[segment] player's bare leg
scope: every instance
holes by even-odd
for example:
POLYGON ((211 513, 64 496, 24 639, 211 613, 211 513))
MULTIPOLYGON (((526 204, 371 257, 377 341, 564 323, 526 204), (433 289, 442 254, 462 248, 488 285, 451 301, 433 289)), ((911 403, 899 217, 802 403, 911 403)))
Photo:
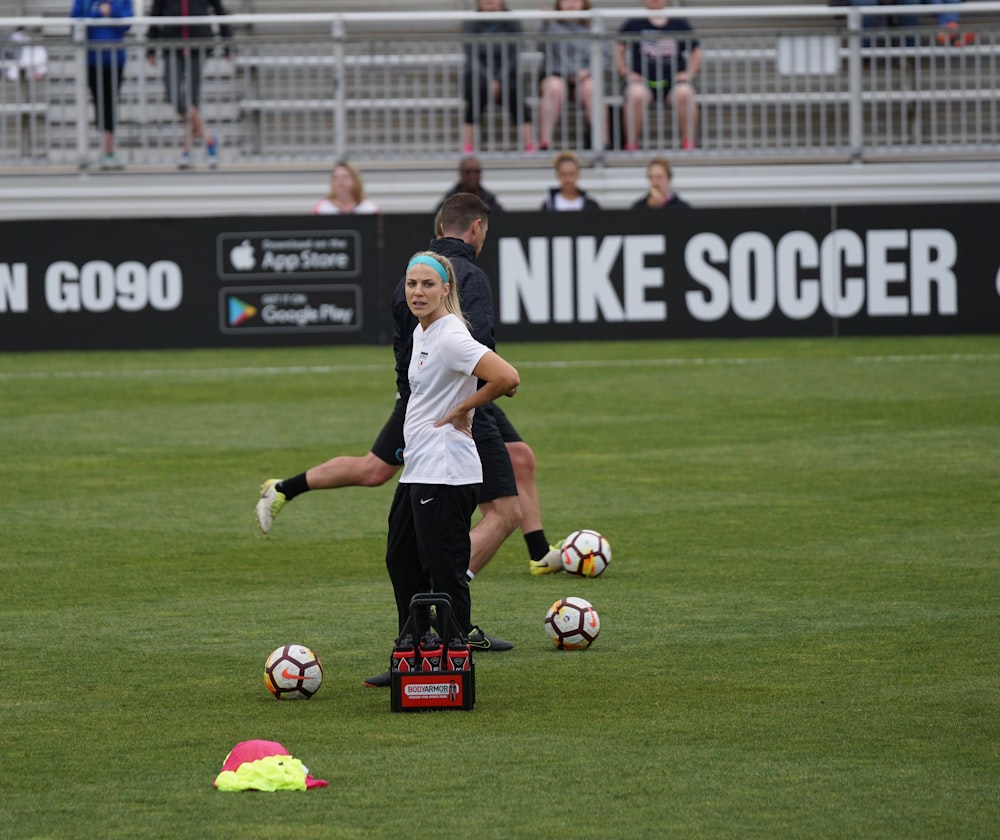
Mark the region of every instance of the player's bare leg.
POLYGON ((483 516, 470 531, 471 549, 469 570, 474 576, 490 561, 506 538, 517 529, 520 518, 520 504, 517 496, 509 496, 482 503, 478 506, 483 516))
POLYGON ((544 535, 539 495, 535 478, 536 468, 536 460, 534 452, 528 444, 522 441, 511 441, 506 444, 516 480, 521 513, 520 528, 531 553, 530 570, 534 575, 547 574, 562 570, 559 547, 549 545, 544 535))
POLYGON ((333 489, 352 486, 375 487, 382 486, 394 477, 401 465, 389 464, 371 452, 363 456, 338 456, 306 471, 306 480, 310 490, 325 489, 333 489))
POLYGON ((529 445, 521 441, 507 442, 506 446, 513 468, 517 485, 520 513, 520 527, 523 533, 528 533, 542 529, 542 522, 539 496, 535 480, 536 464, 535 456, 529 445))

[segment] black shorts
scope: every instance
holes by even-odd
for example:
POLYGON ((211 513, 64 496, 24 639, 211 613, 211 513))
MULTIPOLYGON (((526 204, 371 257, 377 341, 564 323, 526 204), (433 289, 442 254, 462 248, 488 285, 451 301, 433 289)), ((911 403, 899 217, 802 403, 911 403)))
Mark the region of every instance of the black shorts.
MULTIPOLYGON (((479 502, 489 502, 501 497, 517 495, 516 481, 505 443, 521 441, 521 439, 503 411, 493 404, 478 408, 475 414, 472 431, 482 465, 484 479, 479 492, 479 502)), ((407 400, 397 399, 393 411, 371 447, 371 452, 386 463, 395 466, 403 463, 404 438, 403 429, 407 400)))
POLYGON ((479 503, 493 501, 499 498, 518 495, 512 464, 505 444, 504 427, 508 434, 517 434, 501 410, 492 403, 477 409, 474 418, 472 431, 482 465, 483 481, 479 491, 479 503))
POLYGON ((163 52, 166 65, 164 72, 164 80, 167 99, 174 107, 179 116, 185 116, 191 106, 198 107, 200 103, 200 97, 202 78, 202 66, 204 58, 204 47, 167 49, 163 52))
POLYGON ((502 409, 495 403, 491 403, 487 407, 494 417, 501 435, 502 440, 506 443, 521 442, 522 439, 502 409))
POLYGON ((403 464, 403 456, 404 444, 403 429, 406 407, 406 400, 397 397, 392 413, 380 432, 372 446, 370 451, 387 464, 398 466, 403 464))

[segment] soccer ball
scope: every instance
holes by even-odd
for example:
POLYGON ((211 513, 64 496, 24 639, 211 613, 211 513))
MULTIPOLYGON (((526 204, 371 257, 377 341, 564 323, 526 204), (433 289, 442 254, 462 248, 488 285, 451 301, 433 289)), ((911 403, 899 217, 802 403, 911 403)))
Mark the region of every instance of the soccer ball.
POLYGON ((269 691, 279 700, 310 699, 321 686, 323 675, 322 666, 319 659, 310 648, 298 644, 285 644, 273 651, 266 660, 264 671, 264 681, 269 691))
POLYGON ((560 649, 575 650, 584 649, 594 642, 599 634, 601 625, 599 615, 590 602, 578 597, 571 596, 559 600, 550 607, 544 620, 545 628, 554 645, 560 649))
POLYGON ((607 539, 596 531, 584 529, 572 532, 564 541, 561 548, 561 560, 563 569, 570 574, 588 577, 599 577, 611 562, 611 548, 607 539))

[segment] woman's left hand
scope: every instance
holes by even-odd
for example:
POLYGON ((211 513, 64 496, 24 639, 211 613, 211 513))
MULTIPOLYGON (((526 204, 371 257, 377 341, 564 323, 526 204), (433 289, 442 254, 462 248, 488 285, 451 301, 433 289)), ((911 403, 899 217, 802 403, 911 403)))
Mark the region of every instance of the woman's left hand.
POLYGON ((474 412, 472 410, 464 411, 453 409, 451 412, 435 424, 435 428, 450 424, 458 431, 471 437, 471 429, 474 412))

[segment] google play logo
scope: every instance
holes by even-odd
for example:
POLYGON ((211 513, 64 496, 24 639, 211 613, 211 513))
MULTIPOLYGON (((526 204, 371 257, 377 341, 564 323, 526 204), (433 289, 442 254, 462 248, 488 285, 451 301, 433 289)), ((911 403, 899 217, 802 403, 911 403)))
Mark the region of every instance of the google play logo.
POLYGON ((228 323, 230 327, 238 326, 244 323, 256 315, 258 311, 256 307, 236 297, 230 297, 228 300, 228 323))

